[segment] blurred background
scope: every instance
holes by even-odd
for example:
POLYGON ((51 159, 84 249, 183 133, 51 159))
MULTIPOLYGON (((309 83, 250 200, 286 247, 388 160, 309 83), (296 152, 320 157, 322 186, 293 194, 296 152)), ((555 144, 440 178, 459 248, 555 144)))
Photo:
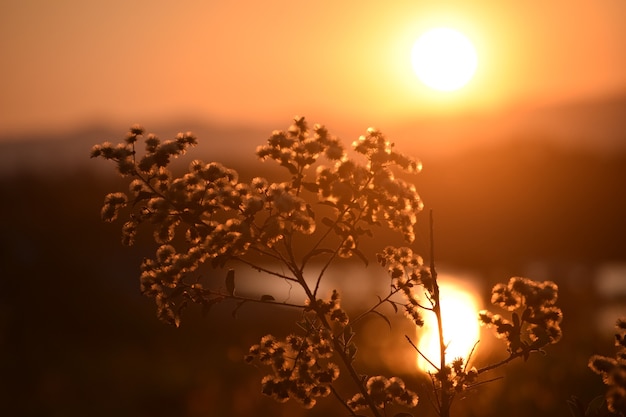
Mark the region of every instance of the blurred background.
MULTIPOLYGON (((380 129, 405 152, 421 159, 425 170, 413 179, 427 207, 435 212, 437 263, 448 278, 472 283, 480 306, 488 306, 490 287, 515 275, 557 282, 564 316, 562 341, 526 362, 512 363, 496 375, 504 378, 486 385, 455 405, 458 416, 569 416, 566 401, 574 395, 586 403, 605 391, 600 379, 586 367, 592 353, 613 355, 613 323, 626 313, 626 87, 626 3, 617 0, 532 2, 450 1, 397 2, 383 6, 374 2, 209 2, 111 1, 100 4, 76 1, 10 1, 0 3, 0 219, 0 410, 12 416, 160 416, 343 415, 331 398, 320 401, 319 408, 306 412, 296 404, 278 405, 259 392, 263 370, 242 363, 248 347, 266 333, 285 335, 294 331, 295 311, 243 308, 234 319, 231 305, 218 306, 205 318, 192 308, 177 330, 157 321, 153 302, 139 295, 139 263, 156 249, 147 237, 130 249, 120 244, 120 224, 102 224, 99 214, 104 194, 128 188, 105 161, 88 159, 94 143, 122 141, 129 126, 138 122, 165 140, 182 131, 193 131, 201 142, 177 168, 195 159, 216 160, 239 170, 242 178, 265 175, 272 166, 255 161, 254 150, 276 129, 286 129, 296 113, 325 126, 348 145, 372 125, 380 129), (479 66, 474 80, 458 92, 436 93, 421 85, 411 68, 410 48, 421 32, 433 26, 451 26, 465 33, 476 45, 479 66)), ((374 317, 361 323, 359 365, 364 373, 400 374, 415 391, 422 392, 429 382, 415 367, 414 355, 402 336, 414 332, 399 316, 391 332, 383 321, 374 317)), ((346 285, 344 265, 329 276, 354 299, 351 310, 357 312, 375 302, 381 271, 372 263, 363 273, 369 288, 346 285)), ((484 332, 477 362, 502 359, 503 346, 484 332)), ((427 255, 427 215, 423 212, 415 251, 427 255)), ((429 402, 424 395, 414 415, 429 415, 429 402)), ((363 250, 371 256, 379 249, 374 238, 363 250)))

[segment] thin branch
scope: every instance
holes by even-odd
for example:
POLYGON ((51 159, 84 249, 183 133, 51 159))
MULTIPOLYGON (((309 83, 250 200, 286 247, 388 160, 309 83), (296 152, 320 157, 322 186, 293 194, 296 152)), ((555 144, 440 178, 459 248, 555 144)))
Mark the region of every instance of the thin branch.
MULTIPOLYGON (((391 289, 389 293, 385 298, 381 299, 379 298, 379 302, 360 314, 356 318, 351 320, 353 324, 359 321, 368 314, 373 312, 382 305, 387 302, 404 306, 405 306, 409 303, 402 304, 404 303, 395 302, 391 300, 394 295, 402 291, 402 288, 396 287, 393 285, 391 285, 391 289)), ((420 304, 421 303, 416 303, 416 305, 424 310, 428 311, 432 311, 432 308, 427 307, 420 304)))
POLYGON ((267 300, 263 299, 240 296, 223 293, 219 291, 208 290, 207 293, 211 295, 225 299, 228 299, 245 302, 269 304, 280 306, 290 307, 304 310, 309 306, 297 304, 272 300, 267 300))
POLYGON ((426 311, 429 311, 434 312, 434 311, 433 307, 427 307, 418 302, 416 302, 416 306, 426 311))
POLYGON ((498 377, 496 377, 488 380, 482 381, 472 384, 468 385, 467 388, 470 389, 474 388, 481 385, 499 380, 505 378, 502 376, 498 377))
POLYGON ((332 384, 328 384, 329 388, 330 388, 331 392, 335 397, 346 409, 350 414, 352 416, 357 417, 357 415, 355 411, 350 408, 345 400, 341 397, 332 384))
MULTIPOLYGON (((438 415, 440 415, 441 411, 441 401, 438 392, 441 390, 437 387, 437 383, 436 378, 433 374, 429 372, 429 374, 432 386, 432 390, 434 398, 436 401, 434 405, 435 405, 435 409, 438 415)), ((431 403, 432 405, 432 400, 431 403)))
POLYGON ((352 323, 355 324, 368 314, 369 314, 386 302, 393 302, 389 299, 398 292, 400 291, 399 289, 395 289, 390 292, 390 294, 383 299, 379 299, 381 300, 373 306, 371 307, 367 310, 358 315, 356 318, 351 320, 352 323))
POLYGON ((262 272, 284 279, 288 281, 298 282, 298 280, 294 278, 265 268, 255 264, 242 258, 236 257, 237 258, 232 258, 249 266, 254 269, 260 272, 262 272))
MULTIPOLYGON (((285 251, 288 259, 283 258, 284 263, 294 276, 303 276, 303 269, 298 267, 298 263, 296 260, 293 250, 293 230, 286 230, 283 235, 285 236, 284 243, 285 251)), ((282 257, 282 253, 278 252, 281 257, 282 257)))
POLYGON ((283 261, 280 256, 278 256, 271 252, 265 251, 260 248, 255 246, 251 246, 250 249, 255 251, 262 255, 270 257, 281 262, 283 261))
POLYGON ((325 272, 335 258, 336 258, 338 251, 341 247, 342 242, 338 247, 332 254, 323 267, 319 274, 317 278, 315 287, 313 293, 314 296, 316 296, 318 291, 321 280, 325 272))
POLYGON ((523 356, 523 355, 528 352, 522 351, 517 351, 519 352, 511 353, 509 357, 501 361, 496 363, 477 370, 477 373, 480 374, 491 370, 506 364, 519 357, 523 356))
MULTIPOLYGON (((337 218, 334 222, 332 226, 329 226, 325 232, 323 234, 313 246, 310 251, 311 252, 316 251, 321 244, 326 238, 334 228, 334 226, 338 223, 340 218, 342 218, 343 214, 345 214, 345 209, 344 212, 339 216, 337 218)), ((303 262, 302 267, 303 269, 305 266, 306 262, 303 262)))
POLYGON ((434 369, 438 371, 440 370, 429 358, 424 355, 409 337, 408 335, 405 335, 405 337, 411 345, 421 357, 427 361, 434 369))
MULTIPOLYGON (((294 357, 294 362, 289 372, 289 378, 291 378, 291 376, 296 369, 298 365, 298 362, 302 355, 307 349, 308 348, 308 344, 303 342, 295 358, 294 357)), ((305 340, 311 334, 311 330, 309 330, 308 329, 305 338, 305 340)), ((311 323, 309 329, 313 327, 311 323)))
MULTIPOLYGON (((332 253, 330 257, 318 275, 313 293, 314 296, 316 296, 323 276, 326 270, 330 265, 337 255, 339 250, 344 243, 347 238, 344 238, 340 243, 337 248, 332 253)), ((331 227, 329 228, 315 245, 312 250, 316 250, 325 238, 329 235, 330 231, 334 229, 335 225, 339 223, 340 219, 343 219, 344 215, 349 211, 349 204, 344 210, 337 218, 331 227)), ((304 263, 301 267, 304 268, 304 263)))
MULTIPOLYGON (((331 227, 329 227, 316 243, 311 250, 312 251, 316 250, 323 241, 330 233, 334 228, 339 221, 350 210, 350 206, 357 200, 355 196, 346 206, 341 214, 337 216, 337 218, 331 227)), ((367 181, 355 195, 359 195, 360 191, 367 188, 371 182, 374 177, 373 175, 370 175, 367 181)), ((360 217, 360 213, 358 217, 355 221, 354 224, 359 221, 360 217)), ((301 266, 304 267, 304 264, 301 266)))
MULTIPOLYGON (((290 262, 288 259, 286 259, 280 251, 274 247, 272 247, 272 251, 276 254, 277 259, 279 259, 290 271, 294 276, 294 277, 302 277, 302 271, 297 268, 295 261, 290 262)), ((287 248, 288 254, 293 261, 293 254, 290 248, 287 248)), ((301 284, 305 284, 304 279, 301 281, 298 278, 295 280, 301 284)))
POLYGON ((427 398, 431 406, 436 412, 438 414, 439 414, 440 408, 439 400, 437 396, 434 396, 434 400, 433 401, 433 397, 429 391, 427 391, 427 398))
POLYGON ((480 340, 477 340, 470 351, 469 356, 468 354, 463 370, 464 373, 466 371, 470 361, 480 340))
MULTIPOLYGON (((322 237, 318 241, 310 251, 315 251, 322 242, 329 234, 344 216, 350 212, 350 207, 358 200, 355 196, 346 206, 341 214, 337 218, 331 227, 329 227, 322 237)), ((313 294, 316 296, 321 282, 322 277, 324 273, 327 268, 337 255, 338 251, 345 242, 347 238, 346 236, 341 242, 337 249, 333 252, 330 258, 327 262, 318 276, 313 294)), ((357 216, 353 218, 352 223, 349 225, 354 229, 356 225, 360 220, 363 210, 361 210, 357 216)), ((371 182, 371 177, 367 182, 365 186, 371 182)), ((301 267, 304 268, 304 262, 301 267)))
MULTIPOLYGON (((437 281, 437 274, 435 266, 435 260, 434 237, 434 226, 433 213, 432 208, 429 213, 430 240, 430 270, 432 278, 436 285, 437 281)), ((437 293, 438 296, 438 290, 437 293)))

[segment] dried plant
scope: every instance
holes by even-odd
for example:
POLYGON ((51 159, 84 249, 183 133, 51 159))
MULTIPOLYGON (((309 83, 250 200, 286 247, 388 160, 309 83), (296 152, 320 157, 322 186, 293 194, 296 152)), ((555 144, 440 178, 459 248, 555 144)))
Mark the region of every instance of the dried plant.
MULTIPOLYGON (((129 193, 108 193, 101 214, 110 223, 126 212, 121 242, 131 246, 139 229, 150 228, 158 247, 153 258, 142 261, 140 282, 142 293, 155 299, 159 319, 178 327, 182 312, 189 303, 200 304, 206 312, 217 303, 233 301, 236 309, 247 303, 285 306, 301 311, 300 332, 281 338, 268 335, 250 348, 245 361, 268 367, 268 374, 261 380, 262 392, 280 402, 293 399, 310 409, 320 397, 333 395, 352 417, 367 409, 374 416, 405 416, 418 404, 418 395, 397 376, 364 376, 355 368, 356 349, 354 325, 371 312, 390 322, 381 307, 391 305, 395 311, 401 310, 417 326, 423 326, 423 314, 434 314, 439 322, 440 357, 431 376, 437 412, 443 417, 448 417, 454 396, 478 384, 480 375, 519 357, 525 358, 560 339, 561 310, 556 306, 557 288, 553 282, 538 283, 522 278, 512 278, 508 284, 494 287, 492 303, 511 312, 511 320, 485 310, 479 319, 505 340, 509 355, 504 361, 478 369, 470 364, 470 358, 447 359, 443 333, 439 285, 434 260, 431 213, 431 250, 429 267, 408 247, 382 246, 376 260, 386 269, 390 280, 389 293, 351 319, 342 307, 339 289, 324 297, 319 290, 328 268, 338 259, 356 257, 367 265, 369 258, 360 250, 363 239, 377 235, 377 228, 388 228, 401 234, 408 245, 414 241, 417 215, 424 207, 414 185, 397 176, 419 173, 421 162, 396 151, 394 145, 378 130, 370 129, 347 149, 320 124, 310 130, 304 118, 297 118, 286 131, 275 131, 256 152, 258 159, 276 161, 286 172, 283 182, 271 182, 261 176, 243 182, 236 171, 215 162, 192 161, 186 174, 176 178, 168 169, 171 160, 185 153, 197 140, 191 133, 179 134, 175 139, 162 142, 138 126, 132 126, 125 140, 116 146, 107 142, 94 147, 91 155, 116 162, 118 172, 130 180, 129 193), (236 293, 235 264, 241 264, 264 273, 268 279, 283 280, 302 288, 307 298, 301 304, 277 301, 270 293, 253 299, 236 293), (220 283, 202 281, 199 269, 204 265, 228 270, 220 283), (353 383, 353 392, 338 392, 335 384, 343 368, 353 383), (145 148, 140 155, 135 147, 141 138, 145 148), (314 259, 321 268, 313 267, 314 259)), ((420 353, 411 340, 407 340, 420 353)))
POLYGON ((626 318, 619 318, 616 324, 617 332, 615 335, 616 352, 614 357, 608 357, 599 355, 595 355, 590 358, 589 367, 596 373, 602 376, 603 383, 607 386, 607 391, 605 396, 606 404, 609 411, 621 416, 626 416, 626 318))

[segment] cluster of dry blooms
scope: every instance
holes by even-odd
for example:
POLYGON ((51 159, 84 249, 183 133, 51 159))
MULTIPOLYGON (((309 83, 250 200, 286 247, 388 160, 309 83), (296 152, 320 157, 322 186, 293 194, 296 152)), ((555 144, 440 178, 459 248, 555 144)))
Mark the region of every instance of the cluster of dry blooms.
POLYGON ((317 299, 314 306, 307 303, 302 320, 296 324, 304 331, 304 336, 293 334, 280 341, 270 335, 263 337, 260 343, 251 347, 245 359, 248 363, 257 362, 271 367, 271 373, 262 379, 262 392, 280 402, 293 398, 300 402, 307 408, 314 407, 317 397, 324 397, 333 392, 332 384, 339 376, 339 366, 327 360, 333 357, 336 346, 341 346, 343 356, 353 360, 356 353, 356 347, 351 340, 353 335, 347 313, 341 308, 339 293, 334 290, 329 300, 317 299))
POLYGON ((607 357, 599 355, 592 356, 589 363, 590 368, 595 372, 602 376, 603 381, 608 387, 606 398, 608 408, 611 412, 616 413, 622 416, 626 416, 626 318, 620 318, 617 322, 617 332, 615 335, 616 352, 615 357, 607 357))
MULTIPOLYGON (((266 144, 256 149, 260 160, 273 160, 289 171, 288 180, 281 182, 271 182, 261 177, 242 182, 236 172, 217 163, 192 162, 187 173, 177 178, 167 168, 171 159, 182 154, 197 141, 192 134, 180 134, 173 140, 162 142, 152 134, 146 135, 144 152, 140 157, 135 146, 144 133, 141 127, 133 126, 122 144, 106 143, 93 147, 92 156, 115 161, 120 175, 132 178, 128 194, 119 192, 106 195, 101 217, 106 221, 114 221, 123 209, 129 212, 123 231, 122 242, 127 245, 133 244, 138 229, 144 224, 151 225, 158 248, 154 258, 144 260, 141 267, 141 292, 156 299, 159 318, 178 326, 182 309, 191 301, 208 307, 223 300, 260 301, 277 304, 272 296, 264 296, 259 300, 248 300, 234 295, 234 278, 232 270, 227 276, 226 291, 213 290, 203 284, 194 273, 207 262, 213 267, 222 267, 227 263, 240 262, 274 277, 300 284, 305 290, 308 299, 300 306, 306 318, 303 325, 305 336, 291 335, 282 342, 269 335, 252 348, 247 359, 269 365, 273 372, 263 380, 263 392, 281 401, 294 397, 308 407, 315 403, 315 398, 330 394, 332 382, 338 377, 339 368, 327 359, 335 354, 345 363, 351 364, 356 353, 348 317, 339 304, 339 294, 335 291, 327 301, 317 294, 325 269, 336 259, 357 256, 367 262, 366 256, 358 249, 362 236, 372 236, 371 227, 383 225, 400 232, 408 242, 413 241, 416 216, 423 206, 414 186, 394 175, 394 169, 410 173, 418 172, 422 167, 419 162, 394 150, 394 145, 375 129, 370 129, 353 144, 353 152, 363 160, 349 157, 341 142, 317 124, 311 131, 303 118, 297 118, 289 129, 272 133, 266 144), (323 259, 324 268, 317 278, 315 287, 309 287, 304 278, 305 268, 313 257, 323 259), (312 202, 332 208, 332 215, 317 220, 312 202), (263 260, 281 263, 289 272, 271 270, 263 260), (317 163, 322 155, 329 162, 328 167, 317 163), (313 239, 295 241, 298 235, 313 236, 313 239)), ((371 397, 378 388, 377 379, 363 386, 360 394, 369 405, 376 403, 371 397)), ((400 381, 396 379, 389 384, 391 392, 399 391, 400 381)), ((406 404, 418 401, 406 397, 408 390, 403 390, 406 404)), ((356 408, 361 401, 355 397, 352 402, 356 408)))
POLYGON ((159 245, 155 258, 143 261, 141 280, 143 292, 157 299, 161 319, 171 322, 179 322, 179 315, 171 294, 176 288, 185 287, 184 279, 209 259, 214 266, 222 266, 228 261, 243 260, 249 252, 292 264, 295 269, 302 269, 310 258, 325 253, 345 258, 357 255, 364 258, 358 247, 359 238, 372 232, 362 224, 370 226, 383 223, 403 233, 407 240, 413 240, 417 212, 422 209, 422 203, 413 185, 395 177, 391 167, 395 166, 407 172, 418 172, 420 163, 393 150, 393 145, 379 132, 372 129, 353 144, 354 150, 365 157, 367 163, 361 164, 348 157, 340 141, 317 124, 311 133, 304 119, 299 117, 287 131, 275 131, 264 145, 256 149, 260 160, 273 159, 289 170, 290 181, 272 183, 261 177, 254 178, 248 183, 240 181, 237 172, 214 162, 206 164, 197 160, 191 163, 189 172, 176 179, 167 168, 170 159, 183 154, 197 140, 190 133, 177 135, 176 139, 162 142, 152 134, 145 136, 145 152, 139 159, 134 145, 144 132, 141 127, 133 126, 124 142, 114 146, 110 143, 94 146, 92 156, 115 161, 120 174, 132 178, 129 195, 119 192, 106 195, 101 217, 106 221, 114 221, 122 208, 130 209, 130 215, 123 227, 123 244, 133 245, 136 232, 142 223, 150 223, 154 229, 154 239, 159 245), (318 202, 334 208, 336 217, 320 219, 326 230, 300 265, 295 265, 291 248, 295 234, 312 235, 318 227, 312 206, 301 195, 307 191, 317 194, 318 202), (330 249, 321 246, 330 231, 337 236, 339 245, 330 249), (331 166, 319 166, 312 174, 309 169, 322 154, 331 162, 331 166), (177 234, 184 236, 184 242, 173 243, 177 234))
MULTIPOLYGON (((333 394, 353 416, 357 410, 368 408, 373 416, 388 415, 392 407, 414 408, 419 398, 400 378, 380 376, 362 377, 353 364, 357 353, 353 327, 365 314, 374 313, 391 323, 380 308, 389 304, 397 312, 399 306, 416 326, 424 325, 422 314, 435 314, 441 324, 441 311, 436 271, 409 248, 386 247, 376 256, 390 277, 390 292, 351 320, 341 305, 339 293, 335 289, 327 299, 317 293, 326 270, 336 259, 356 256, 367 264, 368 258, 360 249, 362 238, 373 236, 372 228, 380 226, 399 232, 409 244, 415 239, 416 214, 424 207, 414 185, 398 177, 396 172, 417 173, 422 169, 418 161, 395 151, 393 144, 380 132, 371 128, 352 145, 352 154, 320 124, 310 130, 304 118, 297 118, 286 131, 275 131, 256 153, 260 160, 273 160, 288 171, 284 182, 271 182, 261 176, 243 182, 237 172, 218 163, 191 162, 187 172, 177 177, 168 170, 171 159, 182 155, 197 141, 191 133, 179 134, 174 140, 162 141, 135 125, 119 145, 107 143, 93 147, 92 156, 114 161, 121 176, 130 178, 129 192, 107 194, 101 213, 104 221, 114 221, 124 209, 128 215, 121 231, 124 245, 132 245, 141 226, 152 230, 157 247, 154 258, 144 260, 141 266, 141 291, 155 300, 160 319, 179 326, 182 311, 188 303, 201 304, 206 310, 216 303, 229 300, 241 305, 253 302, 286 306, 302 310, 302 319, 298 324, 302 334, 292 334, 282 339, 269 335, 250 348, 246 361, 269 367, 269 374, 262 379, 262 392, 281 402, 294 399, 312 408, 318 399, 333 394), (200 280, 200 267, 219 268, 238 263, 265 273, 267 278, 285 280, 302 288, 307 298, 300 304, 278 302, 270 294, 254 299, 236 295, 234 269, 230 269, 221 285, 200 280), (338 393, 334 387, 342 366, 356 385, 356 393, 338 393), (140 156, 135 146, 142 137, 146 146, 140 156), (304 280, 313 269, 313 280, 304 280), (314 257, 317 267, 309 268, 314 257), (319 163, 322 156, 328 165, 319 163)), ((476 384, 480 374, 519 357, 527 358, 529 354, 559 340, 562 314, 556 305, 557 287, 553 282, 538 283, 522 278, 512 278, 508 283, 495 286, 491 303, 511 312, 511 320, 484 310, 479 318, 507 342, 509 357, 497 364, 478 369, 469 366, 470 358, 445 358, 445 347, 441 341, 441 363, 431 363, 437 371, 431 375, 438 414, 448 417, 453 396, 476 384)), ((614 376, 610 362, 598 360, 596 369, 614 376)))
POLYGON ((529 354, 551 344, 558 342, 561 337, 560 323, 562 319, 562 312, 556 305, 558 293, 558 288, 555 283, 548 281, 540 283, 519 277, 512 277, 507 284, 497 284, 492 290, 491 303, 511 312, 511 320, 506 319, 500 315, 484 310, 479 313, 480 321, 486 326, 495 328, 497 336, 506 340, 509 353, 515 356, 523 356, 526 360, 529 354))

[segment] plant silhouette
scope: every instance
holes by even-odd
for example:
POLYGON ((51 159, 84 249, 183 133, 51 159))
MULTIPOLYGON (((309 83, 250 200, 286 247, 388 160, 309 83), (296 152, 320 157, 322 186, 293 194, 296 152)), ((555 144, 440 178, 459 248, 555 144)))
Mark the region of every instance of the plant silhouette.
MULTIPOLYGON (((408 416, 418 402, 418 393, 397 376, 364 376, 354 363, 359 351, 355 338, 355 324, 371 313, 391 323, 382 307, 388 305, 421 328, 425 313, 437 316, 441 356, 433 365, 431 394, 438 415, 448 417, 456 395, 485 382, 482 375, 515 359, 528 357, 560 339, 562 312, 556 304, 558 289, 554 282, 535 282, 518 276, 493 288, 491 303, 503 313, 484 311, 476 318, 505 341, 507 356, 502 361, 479 368, 472 365, 472 358, 450 358, 446 355, 438 278, 434 258, 433 219, 430 211, 430 261, 428 265, 409 246, 414 240, 418 214, 424 206, 414 184, 402 178, 420 173, 421 162, 396 150, 394 144, 379 131, 371 128, 347 149, 320 124, 310 129, 305 119, 298 116, 287 130, 273 132, 265 144, 255 150, 259 160, 276 162, 284 170, 280 183, 259 176, 243 182, 236 171, 216 162, 191 161, 187 172, 177 177, 168 168, 172 159, 181 156, 198 141, 191 133, 182 133, 171 140, 162 141, 139 126, 132 126, 123 142, 116 145, 106 142, 93 148, 91 156, 116 162, 118 172, 129 181, 129 193, 108 193, 101 211, 102 219, 110 223, 123 215, 122 244, 132 245, 139 230, 150 229, 158 246, 155 255, 141 264, 141 292, 155 300, 159 319, 178 327, 184 309, 190 304, 199 304, 205 313, 218 303, 233 302, 235 312, 246 303, 288 307, 300 311, 299 333, 282 336, 267 335, 249 349, 245 360, 268 369, 261 381, 261 392, 280 402, 295 400, 307 408, 314 407, 319 397, 334 396, 351 416, 367 411, 374 416, 408 416), (341 259, 355 258, 365 266, 371 261, 361 249, 362 240, 376 237, 382 227, 399 233, 408 246, 394 247, 383 241, 375 260, 387 271, 390 291, 352 318, 342 306, 341 287, 323 295, 320 289, 330 266, 341 259), (235 264, 261 272, 266 279, 285 281, 304 290, 304 303, 279 301, 269 293, 252 298, 238 292, 235 264), (201 278, 200 268, 226 269, 218 283, 201 278), (340 391, 336 383, 341 376, 352 381, 352 392, 340 391), (144 143, 142 153, 136 148, 141 139, 144 143)), ((425 357, 407 335, 406 342, 425 357)))

